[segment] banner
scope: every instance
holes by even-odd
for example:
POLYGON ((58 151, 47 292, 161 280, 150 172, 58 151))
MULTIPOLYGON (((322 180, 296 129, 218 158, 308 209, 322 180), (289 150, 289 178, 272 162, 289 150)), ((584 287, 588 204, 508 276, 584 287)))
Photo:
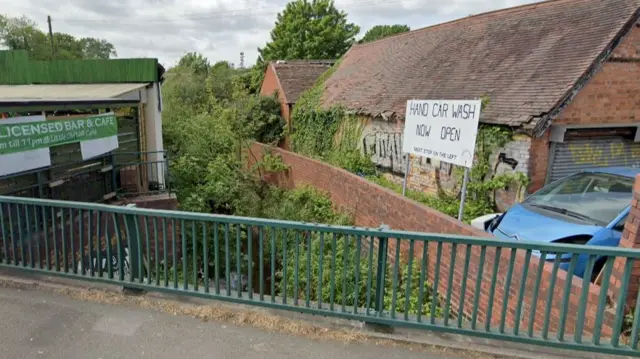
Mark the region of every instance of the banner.
MULTIPOLYGON (((45 167, 51 166, 50 152, 49 147, 15 153, 0 155, 0 176, 8 175, 45 167)), ((37 115, 35 116, 8 118, 0 120, 2 125, 18 125, 39 123, 45 121, 45 117, 42 115, 37 115)))
POLYGON ((117 123, 117 119, 114 112, 82 118, 74 118, 55 120, 13 124, 0 124, 0 155, 30 151, 37 149, 46 148, 67 144, 100 139, 117 136, 118 132, 117 123))

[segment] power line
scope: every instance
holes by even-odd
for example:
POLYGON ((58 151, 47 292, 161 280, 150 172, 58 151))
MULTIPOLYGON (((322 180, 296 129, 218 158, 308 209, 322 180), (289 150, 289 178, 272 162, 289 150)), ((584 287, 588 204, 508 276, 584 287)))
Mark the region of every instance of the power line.
MULTIPOLYGON (((258 15, 263 15, 267 14, 274 15, 283 11, 281 10, 274 10, 271 6, 259 8, 255 7, 241 9, 225 10, 220 10, 179 15, 175 16, 170 16, 159 18, 147 18, 144 16, 136 16, 125 18, 120 18, 116 20, 106 19, 90 19, 68 18, 61 18, 57 20, 67 23, 97 23, 102 23, 106 24, 113 23, 139 23, 142 21, 145 23, 163 23, 182 20, 193 21, 221 18, 235 18, 252 17, 258 15)), ((338 9, 351 8, 368 7, 378 5, 399 3, 404 0, 370 0, 366 1, 361 1, 343 5, 338 9)))

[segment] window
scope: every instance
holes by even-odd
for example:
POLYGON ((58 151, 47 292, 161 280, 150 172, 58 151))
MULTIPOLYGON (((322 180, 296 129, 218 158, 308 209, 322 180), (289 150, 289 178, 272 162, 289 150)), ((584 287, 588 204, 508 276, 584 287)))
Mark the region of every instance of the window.
POLYGON ((554 212, 589 223, 602 226, 607 225, 612 221, 629 205, 632 198, 633 179, 627 177, 601 173, 581 173, 569 177, 563 180, 550 184, 528 198, 523 204, 554 212))

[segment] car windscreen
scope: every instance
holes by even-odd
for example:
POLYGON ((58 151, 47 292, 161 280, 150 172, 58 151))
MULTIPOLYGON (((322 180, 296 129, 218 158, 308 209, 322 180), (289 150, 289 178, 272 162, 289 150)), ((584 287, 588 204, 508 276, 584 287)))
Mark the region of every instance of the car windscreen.
POLYGON ((604 226, 613 221, 631 202, 633 187, 633 179, 626 177, 601 173, 579 173, 548 185, 525 200, 523 204, 549 211, 558 213, 562 215, 597 225, 604 226))

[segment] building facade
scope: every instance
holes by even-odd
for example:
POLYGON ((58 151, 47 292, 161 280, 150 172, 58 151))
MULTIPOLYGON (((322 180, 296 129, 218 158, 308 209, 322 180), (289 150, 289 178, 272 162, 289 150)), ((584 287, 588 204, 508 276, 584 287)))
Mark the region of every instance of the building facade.
MULTIPOLYGON (((291 115, 295 104, 303 92, 313 87, 318 78, 335 63, 331 60, 290 60, 286 61, 281 60, 269 62, 266 68, 261 88, 260 94, 264 96, 269 96, 277 94, 281 107, 281 114, 285 121, 288 127, 291 127, 291 115)), ((287 136, 284 143, 285 148, 289 148, 289 140, 287 136)))
MULTIPOLYGON (((516 172, 524 173, 531 180, 528 188, 509 188, 496 194, 496 202, 502 210, 549 182, 586 168, 617 166, 640 166, 640 0, 556 0, 477 15, 355 46, 344 56, 334 74, 326 81, 323 102, 325 106, 340 104, 366 120, 366 125, 362 135, 362 151, 399 183, 402 179, 407 157, 401 152, 406 101, 412 99, 461 99, 488 98, 488 103, 480 117, 481 125, 506 127, 513 132, 512 141, 491 155, 491 166, 494 174, 516 172)), ((459 181, 448 164, 425 158, 412 158, 409 187, 429 193, 459 187, 459 181)))

